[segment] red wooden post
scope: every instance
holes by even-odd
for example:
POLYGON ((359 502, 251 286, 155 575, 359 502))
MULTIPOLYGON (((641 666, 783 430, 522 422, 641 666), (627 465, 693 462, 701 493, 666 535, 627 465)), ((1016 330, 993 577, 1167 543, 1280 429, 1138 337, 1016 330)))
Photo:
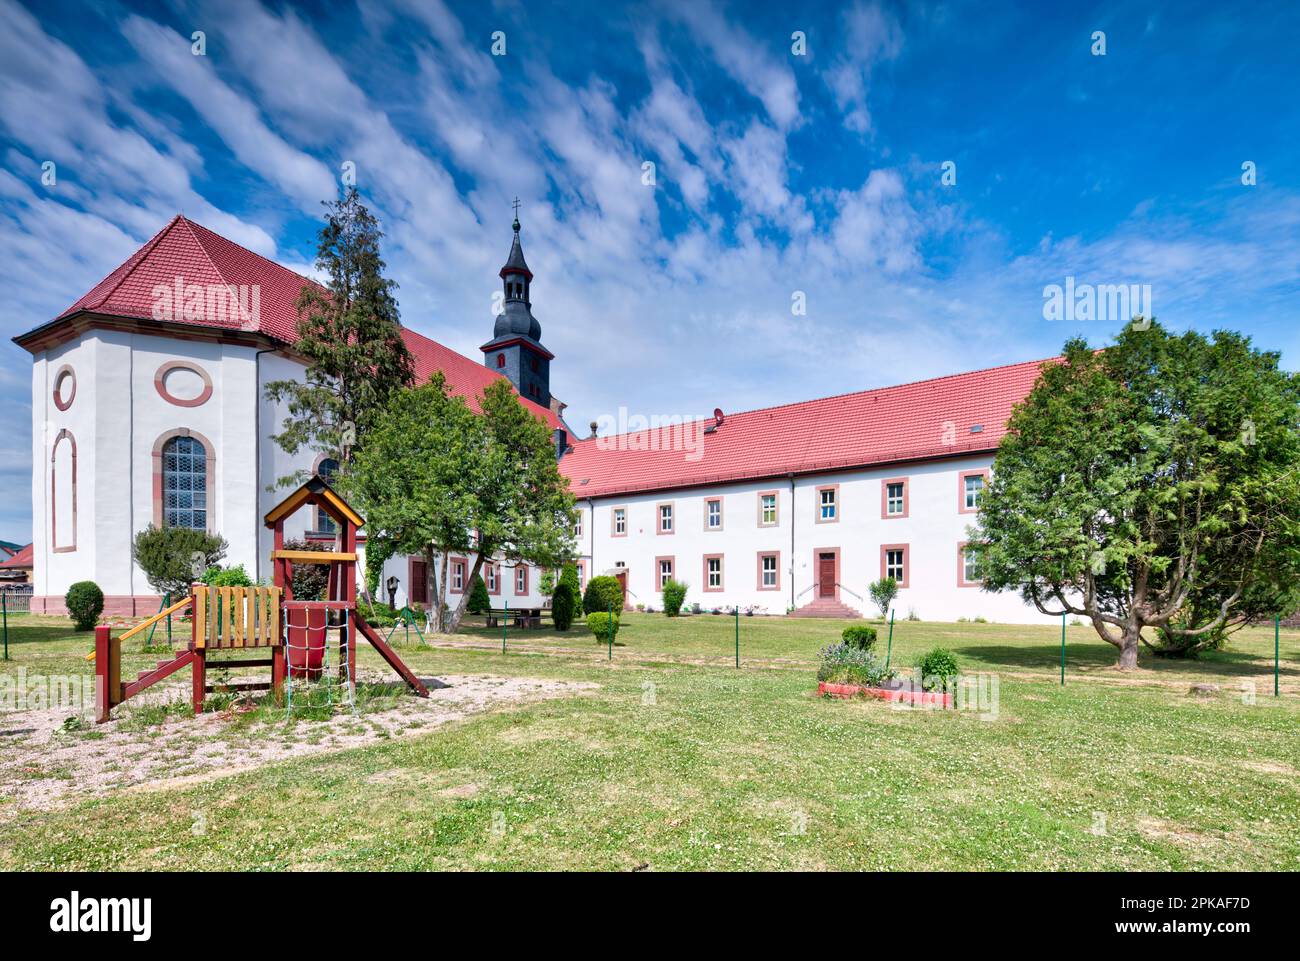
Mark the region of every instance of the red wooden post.
POLYGON ((95 723, 104 723, 110 719, 109 715, 113 702, 109 688, 111 648, 111 629, 103 624, 95 627, 96 678, 95 683, 95 723))
POLYGON ((206 648, 200 648, 195 651, 195 657, 192 663, 192 702, 193 710, 196 715, 203 713, 203 706, 206 690, 206 648))

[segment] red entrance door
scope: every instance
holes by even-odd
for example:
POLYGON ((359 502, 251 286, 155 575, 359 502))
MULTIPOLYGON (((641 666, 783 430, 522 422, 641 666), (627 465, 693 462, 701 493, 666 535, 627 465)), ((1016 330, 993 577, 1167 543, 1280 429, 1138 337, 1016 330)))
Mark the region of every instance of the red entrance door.
POLYGON ((623 609, 626 610, 630 607, 627 600, 627 574, 626 570, 620 570, 615 576, 619 583, 623 597, 623 609))
POLYGON ((819 597, 835 597, 835 553, 819 553, 818 569, 819 597))

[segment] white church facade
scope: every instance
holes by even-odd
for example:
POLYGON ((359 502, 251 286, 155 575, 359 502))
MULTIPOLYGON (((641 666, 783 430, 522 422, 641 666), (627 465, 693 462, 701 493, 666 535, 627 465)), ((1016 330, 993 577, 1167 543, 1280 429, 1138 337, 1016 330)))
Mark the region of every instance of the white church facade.
MULTIPOLYGON (((930 620, 982 617, 1007 623, 1044 620, 1013 595, 984 593, 962 549, 1011 408, 1030 391, 1040 364, 1034 362, 714 418, 688 446, 649 433, 575 439, 549 386, 553 360, 531 311, 531 282, 516 224, 512 250, 501 272, 505 302, 479 362, 405 329, 420 380, 438 370, 471 405, 493 379, 508 378, 526 406, 553 429, 560 465, 578 502, 577 546, 581 578, 612 573, 626 585, 628 604, 661 609, 663 580, 670 576, 689 584, 688 605, 843 617, 873 612, 866 585, 887 574, 901 584, 896 610, 930 620)), ((308 280, 180 216, 57 318, 14 339, 32 354, 33 610, 59 614, 69 585, 91 579, 104 590, 108 614, 144 615, 160 603, 131 557, 133 536, 150 524, 192 526, 221 534, 229 542, 226 564, 243 564, 253 578, 269 577, 270 539, 260 519, 279 498, 275 480, 298 470, 329 470, 318 456, 288 457, 273 440, 286 411, 264 397, 267 382, 304 377, 305 363, 294 352, 297 295, 308 280)), ((539 571, 495 563, 483 572, 495 605, 541 607, 539 571)), ((429 601, 420 558, 393 558, 383 579, 396 578, 398 603, 429 601)), ((285 528, 288 536, 332 541, 328 520, 306 509, 285 528)), ((473 558, 453 557, 449 590, 464 590, 473 558)))

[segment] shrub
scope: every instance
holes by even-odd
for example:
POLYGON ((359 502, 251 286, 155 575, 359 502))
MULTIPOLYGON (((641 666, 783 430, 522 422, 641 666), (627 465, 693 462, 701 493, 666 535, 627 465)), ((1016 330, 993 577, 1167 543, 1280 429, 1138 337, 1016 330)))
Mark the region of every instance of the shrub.
POLYGON ((552 596, 552 613, 555 629, 559 631, 568 631, 571 625, 577 605, 577 597, 570 584, 562 580, 555 586, 552 596))
POLYGON ((888 617, 888 611, 899 591, 898 585, 895 579, 891 577, 883 577, 869 585, 869 594, 872 600, 880 610, 882 619, 888 617))
POLYGON ((604 643, 609 641, 612 621, 612 631, 616 638, 621 623, 617 614, 612 617, 606 612, 595 611, 588 614, 587 619, 587 625, 598 643, 604 643))
POLYGON ((483 579, 480 575, 475 575, 471 584, 470 596, 467 607, 468 614, 485 614, 491 609, 491 599, 483 579))
POLYGON ((583 610, 588 616, 595 612, 621 611, 624 601, 622 588, 617 578, 612 576, 604 575, 591 578, 583 597, 583 610))
POLYGON ((934 648, 923 656, 918 663, 918 670, 921 676, 923 690, 933 690, 937 685, 946 688, 961 673, 955 656, 949 651, 943 648, 934 648))
POLYGON ((71 585, 65 596, 65 604, 76 629, 80 631, 89 630, 94 627, 104 607, 104 596, 101 589, 92 581, 80 581, 71 585))
POLYGON ((553 596, 556 584, 556 578, 553 571, 547 569, 542 571, 539 577, 538 592, 544 597, 549 598, 553 596))
POLYGON ((203 574, 202 581, 205 585, 216 587, 247 587, 254 586, 254 582, 247 573, 243 564, 226 567, 216 565, 210 566, 203 574))
POLYGON ((843 629, 842 640, 845 645, 862 650, 869 650, 877 640, 877 632, 873 627, 862 625, 852 625, 843 629))
POLYGON ((887 668, 878 656, 865 649, 843 643, 824 647, 819 653, 821 660, 817 676, 819 682, 844 683, 877 687, 896 677, 897 672, 887 668))
POLYGON ((371 605, 360 603, 357 610, 370 626, 378 628, 391 628, 397 623, 399 612, 392 607, 383 603, 378 603, 371 605))
POLYGON ((662 590, 665 615, 671 617, 677 617, 685 600, 688 587, 685 583, 670 578, 664 584, 662 590))
POLYGON ((576 564, 568 563, 563 566, 559 580, 560 583, 567 583, 571 589, 575 602, 582 594, 582 590, 579 576, 576 564))
POLYGON ((201 573, 219 562, 225 555, 227 544, 223 538, 203 531, 176 527, 157 527, 152 524, 136 535, 133 545, 133 556, 152 588, 161 594, 168 594, 176 601, 188 596, 193 582, 201 577, 201 573))

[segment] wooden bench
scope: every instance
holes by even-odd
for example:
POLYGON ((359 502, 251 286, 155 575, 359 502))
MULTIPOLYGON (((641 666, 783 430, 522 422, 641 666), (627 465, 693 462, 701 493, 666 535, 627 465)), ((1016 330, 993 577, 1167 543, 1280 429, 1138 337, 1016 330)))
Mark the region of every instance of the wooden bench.
POLYGON ((508 617, 512 618, 513 626, 523 629, 540 629, 542 625, 542 615, 539 609, 522 608, 513 610, 495 609, 487 611, 485 622, 485 627, 490 628, 500 627, 504 618, 508 617))

